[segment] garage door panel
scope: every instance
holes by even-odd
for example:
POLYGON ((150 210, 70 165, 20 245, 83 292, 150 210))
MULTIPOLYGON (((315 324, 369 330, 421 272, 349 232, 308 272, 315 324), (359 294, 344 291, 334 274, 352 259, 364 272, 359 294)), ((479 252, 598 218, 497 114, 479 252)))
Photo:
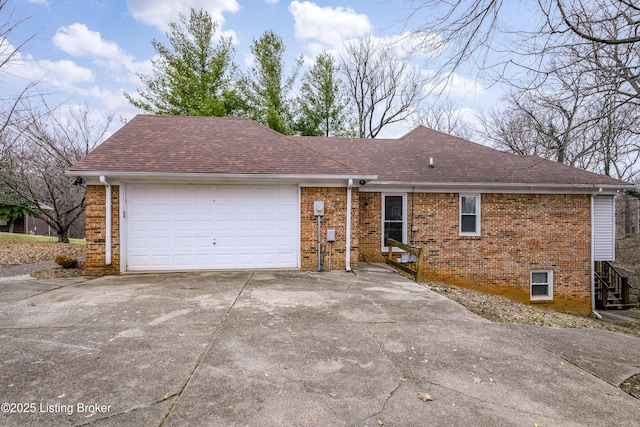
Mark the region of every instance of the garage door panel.
POLYGON ((154 270, 244 268, 281 268, 298 266, 298 223, 299 219, 298 191, 296 186, 255 187, 227 185, 221 186, 187 185, 127 185, 126 205, 127 215, 127 270, 154 270))
POLYGON ((196 235, 200 235, 206 233, 211 236, 213 235, 213 225, 211 221, 209 220, 194 220, 192 221, 193 229, 196 235))

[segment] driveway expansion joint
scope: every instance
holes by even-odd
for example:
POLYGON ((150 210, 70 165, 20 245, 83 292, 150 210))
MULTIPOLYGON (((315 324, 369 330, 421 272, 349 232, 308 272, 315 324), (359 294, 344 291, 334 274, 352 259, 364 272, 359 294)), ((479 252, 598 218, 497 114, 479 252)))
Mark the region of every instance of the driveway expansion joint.
POLYGON ((253 271, 245 282, 219 324, 213 332, 205 348, 197 359, 195 365, 188 375, 188 377, 178 392, 171 396, 175 396, 175 399, 160 423, 158 427, 162 427, 171 414, 178 403, 184 391, 188 385, 204 359, 212 347, 216 339, 217 334, 222 328, 228 319, 228 317, 254 275, 253 271))

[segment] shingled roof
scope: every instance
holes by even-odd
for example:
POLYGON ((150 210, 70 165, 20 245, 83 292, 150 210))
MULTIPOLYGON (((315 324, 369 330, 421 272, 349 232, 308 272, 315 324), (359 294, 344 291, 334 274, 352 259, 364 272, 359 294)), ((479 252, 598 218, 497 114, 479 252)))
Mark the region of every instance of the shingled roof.
POLYGON ((389 182, 436 183, 516 184, 579 185, 625 185, 625 182, 602 175, 589 172, 535 156, 525 156, 505 153, 492 148, 424 127, 420 126, 399 139, 344 139, 305 137, 301 139, 305 145, 316 148, 330 156, 342 159, 353 167, 366 173, 379 175, 377 181, 389 182), (433 168, 428 167, 433 159, 433 168))
POLYGON ((164 116, 138 115, 71 168, 70 172, 98 171, 103 172, 237 174, 275 174, 308 175, 328 174, 337 175, 362 175, 356 168, 302 144, 294 138, 287 137, 249 119, 228 117, 164 116))
POLYGON ((520 156, 501 152, 491 148, 420 126, 399 139, 368 139, 284 136, 248 119, 203 117, 139 115, 70 169, 70 173, 102 172, 107 173, 162 173, 305 175, 376 176, 378 182, 430 183, 435 184, 560 185, 628 187, 628 183, 605 176, 585 171, 534 156, 520 156), (428 166, 433 158, 434 168, 428 166))

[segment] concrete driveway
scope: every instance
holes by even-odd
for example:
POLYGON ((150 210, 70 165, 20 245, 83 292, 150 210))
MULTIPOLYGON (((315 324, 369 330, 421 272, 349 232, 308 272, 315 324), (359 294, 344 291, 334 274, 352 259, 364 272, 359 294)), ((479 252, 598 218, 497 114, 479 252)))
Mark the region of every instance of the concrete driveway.
POLYGON ((0 279, 0 426, 60 426, 92 424, 100 426, 381 426, 582 426, 640 426, 640 402, 616 387, 626 378, 640 371, 640 338, 598 330, 556 329, 491 323, 471 313, 459 305, 390 271, 310 273, 276 271, 129 275, 116 277, 44 280, 0 279))

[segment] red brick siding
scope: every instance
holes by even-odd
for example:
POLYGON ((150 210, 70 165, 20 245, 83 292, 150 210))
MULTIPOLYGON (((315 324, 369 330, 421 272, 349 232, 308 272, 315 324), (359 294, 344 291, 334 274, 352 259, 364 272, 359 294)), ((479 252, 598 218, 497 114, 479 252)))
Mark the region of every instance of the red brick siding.
MULTIPOLYGON (((529 276, 531 270, 553 270, 554 278, 553 301, 535 302, 552 308, 586 313, 590 311, 590 272, 591 236, 590 199, 588 195, 549 195, 481 194, 481 237, 464 237, 459 235, 459 194, 408 193, 407 197, 408 213, 408 236, 409 244, 423 247, 423 279, 436 280, 504 296, 523 303, 530 303, 529 276), (412 225, 418 226, 418 231, 411 232, 412 225)), ((360 250, 361 258, 373 262, 384 262, 381 246, 381 193, 362 193, 360 197, 360 250)))
MULTIPOLYGON (((325 270, 329 267, 329 247, 326 240, 327 229, 336 229, 336 241, 332 243, 331 248, 330 264, 332 270, 346 270, 346 224, 347 188, 328 188, 302 187, 301 192, 301 231, 300 242, 301 260, 301 269, 307 271, 317 271, 318 257, 317 246, 317 218, 313 213, 313 201, 324 201, 325 207, 325 214, 321 219, 321 240, 324 251, 328 254, 324 256, 325 270)), ((358 215, 358 190, 352 188, 351 261, 352 268, 357 265, 359 255, 358 226, 359 213, 358 215)))
POLYGON ((88 185, 86 195, 86 265, 87 273, 92 274, 120 274, 120 232, 119 209, 119 186, 111 186, 112 214, 112 261, 110 267, 105 264, 106 239, 105 230, 105 210, 106 196, 105 187, 100 185, 88 185))

